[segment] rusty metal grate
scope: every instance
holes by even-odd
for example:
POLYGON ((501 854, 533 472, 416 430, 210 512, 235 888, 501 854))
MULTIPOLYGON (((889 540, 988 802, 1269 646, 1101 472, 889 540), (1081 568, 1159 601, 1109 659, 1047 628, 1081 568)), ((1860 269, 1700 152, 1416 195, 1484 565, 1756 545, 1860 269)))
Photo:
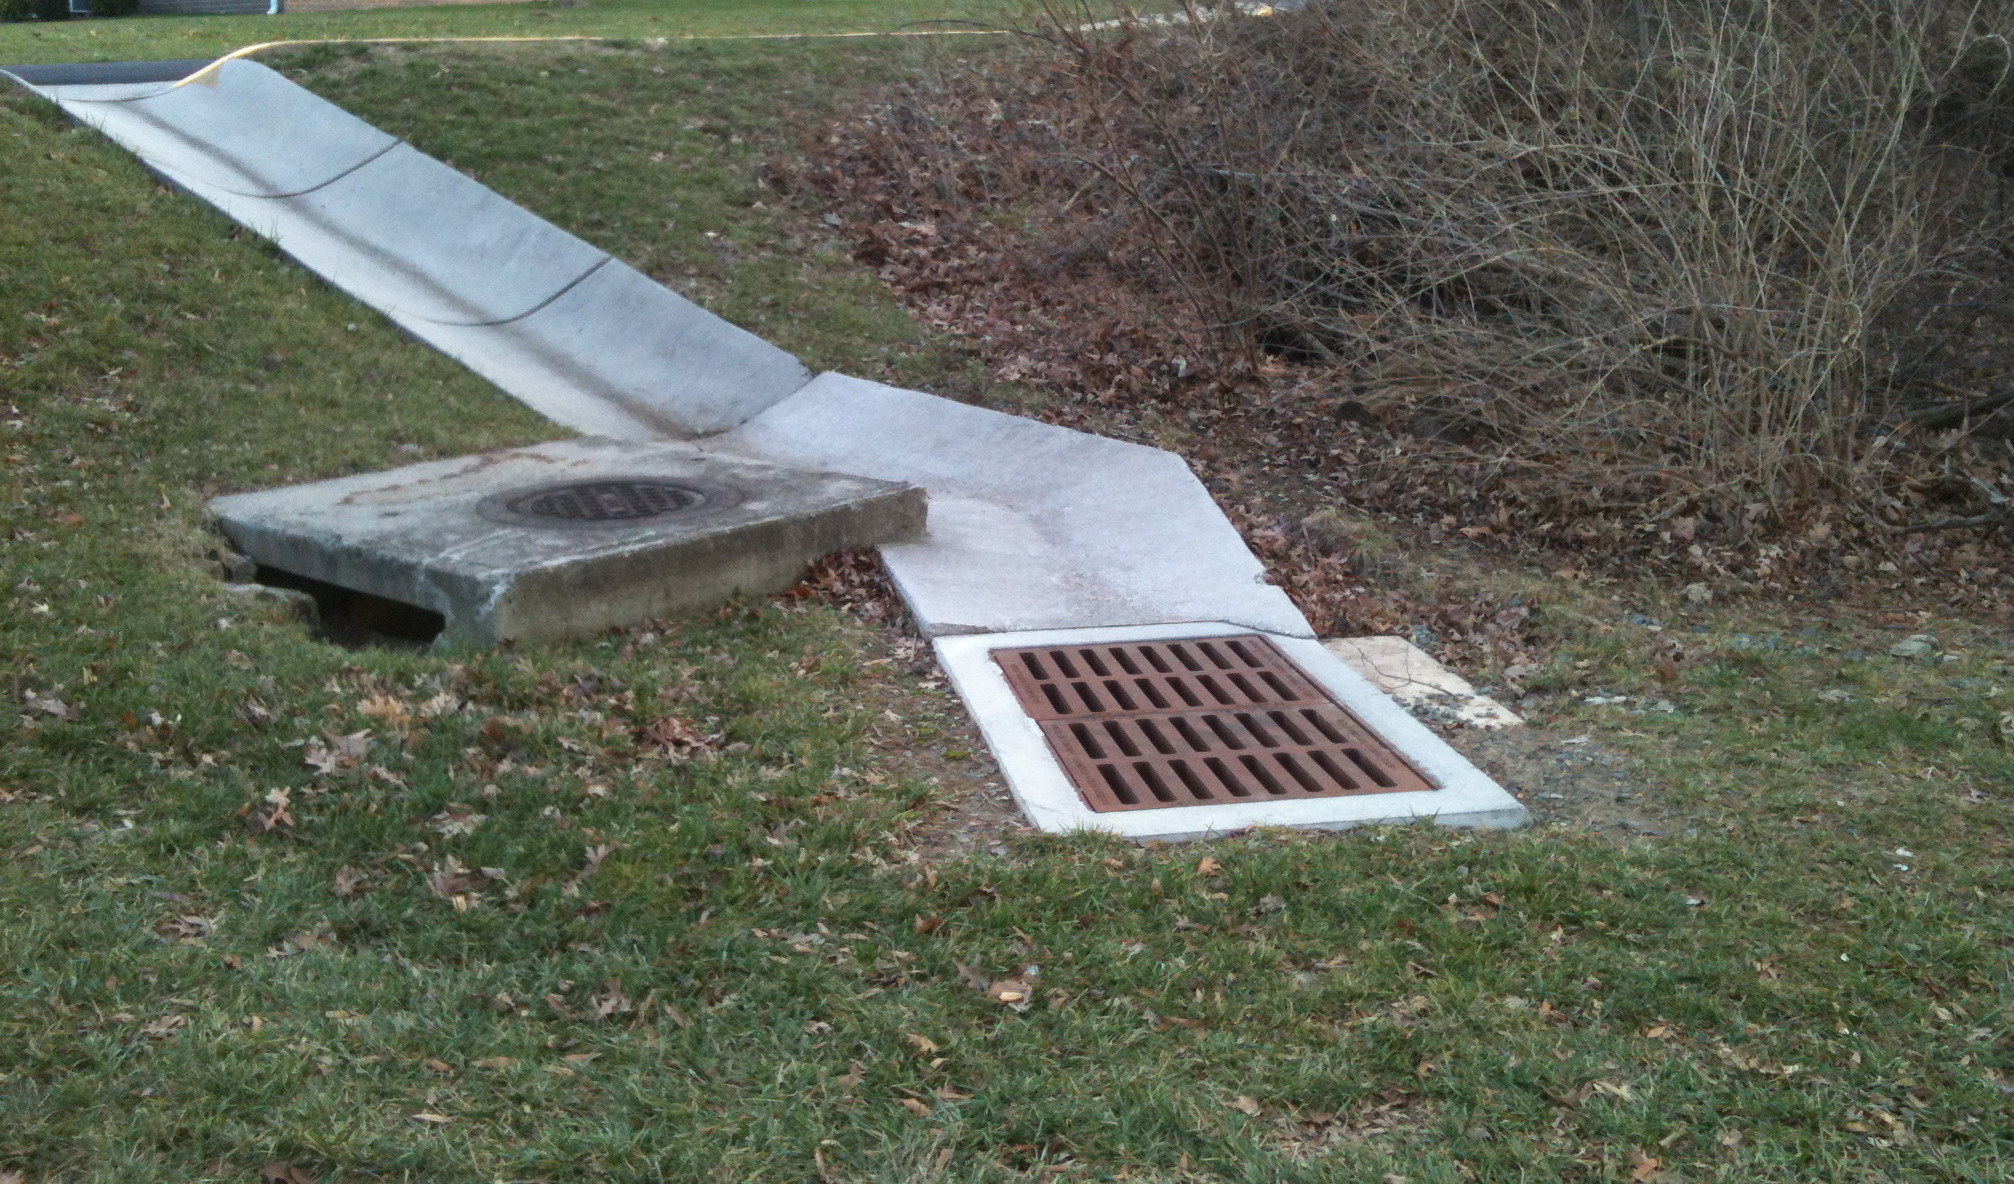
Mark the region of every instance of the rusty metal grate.
POLYGON ((1084 800, 1096 812, 1432 790, 1435 785, 1309 678, 1267 638, 1252 634, 1187 640, 1003 649, 992 653, 1024 709, 1038 724, 1084 800))
POLYGON ((508 509, 526 516, 571 521, 619 521, 658 517, 702 505, 706 499, 702 491, 674 483, 625 480, 576 483, 542 489, 509 500, 508 509))

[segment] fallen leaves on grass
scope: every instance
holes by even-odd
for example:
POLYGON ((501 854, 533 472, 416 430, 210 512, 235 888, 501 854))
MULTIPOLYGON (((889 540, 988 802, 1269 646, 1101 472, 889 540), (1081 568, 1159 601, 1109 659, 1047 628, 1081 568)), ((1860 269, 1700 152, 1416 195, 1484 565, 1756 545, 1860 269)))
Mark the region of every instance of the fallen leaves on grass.
POLYGON ((1436 1107, 1405 1089, 1393 1086, 1341 1113, 1327 1110, 1292 1112, 1275 1119, 1278 1128, 1272 1140, 1298 1159, 1315 1156, 1332 1146, 1396 1136, 1419 1136, 1429 1131, 1440 1118, 1436 1107))
POLYGON ((667 715, 642 729, 638 735, 638 744, 663 757, 678 761, 719 752, 723 736, 718 733, 708 734, 691 721, 680 717, 667 715))
POLYGON ((1025 1009, 1028 1005, 1034 989, 1028 982, 1016 979, 993 981, 985 991, 986 997, 995 1002, 1019 1009, 1025 1009))
POLYGON ((417 1112, 409 1115, 410 1120, 429 1125, 442 1125, 454 1122, 452 1117, 430 1112, 417 1112))
POLYGON ((1639 1148, 1633 1148, 1630 1153, 1631 1169, 1628 1177, 1632 1184, 1649 1184, 1662 1179, 1668 1174, 1662 1170, 1661 1161, 1657 1158, 1649 1155, 1639 1148))
POLYGON ((928 1118, 933 1113, 932 1108, 919 1100, 904 1097, 898 1100, 900 1104, 912 1114, 918 1117, 928 1118))
POLYGON ((164 919, 156 924, 154 932, 172 941, 194 941, 207 937, 215 931, 218 918, 189 914, 164 919))
POLYGON ((1257 1118, 1262 1114, 1262 1106, 1256 1099, 1245 1095, 1239 1095, 1226 1105, 1250 1117, 1257 1118))
POLYGON ((270 790, 260 801, 243 804, 237 812, 237 816, 248 831, 255 835, 263 835, 285 828, 292 828, 296 821, 291 812, 291 791, 283 787, 270 790))
POLYGON ((67 721, 76 718, 76 709, 55 694, 30 691, 23 694, 23 703, 29 713, 39 713, 67 721))
POLYGON ((345 735, 330 734, 318 739, 309 739, 303 745, 303 761, 319 775, 328 775, 357 768, 372 744, 371 731, 363 730, 345 735))
MULTIPOLYGON (((271 1161, 259 1170, 259 1184, 317 1184, 317 1176, 306 1169, 286 1161, 271 1161)), ((4 1176, 0 1176, 0 1184, 5 1184, 4 1176)))
POLYGON ((331 951, 337 948, 337 939, 330 927, 325 926, 313 931, 306 931, 286 938, 281 945, 266 950, 266 957, 273 959, 287 958, 302 954, 331 951))
POLYGON ((903 1033, 903 1039, 914 1047, 919 1055, 926 1056, 935 1055, 942 1047, 928 1037, 913 1033, 903 1033))
POLYGON ((412 710, 408 704, 390 695, 379 694, 366 697, 357 707, 359 714, 379 721, 389 729, 404 730, 412 724, 414 718, 412 710))
POLYGON ((635 1007, 634 1000, 628 995, 620 982, 610 978, 603 984, 601 989, 590 998, 590 1017, 596 1021, 607 1021, 619 1016, 631 1013, 635 1007))
POLYGON ((430 817, 427 826, 444 838, 462 837, 471 834, 487 819, 487 815, 472 812, 468 806, 462 803, 449 803, 446 808, 430 817))
POLYGON ((180 1033, 188 1025, 188 1017, 184 1015, 169 1015, 152 1020, 142 1026, 141 1033, 149 1039, 162 1040, 170 1039, 180 1033))
POLYGON ((369 890, 369 878, 367 874, 345 864, 337 872, 332 883, 332 891, 339 897, 347 899, 363 894, 369 890))

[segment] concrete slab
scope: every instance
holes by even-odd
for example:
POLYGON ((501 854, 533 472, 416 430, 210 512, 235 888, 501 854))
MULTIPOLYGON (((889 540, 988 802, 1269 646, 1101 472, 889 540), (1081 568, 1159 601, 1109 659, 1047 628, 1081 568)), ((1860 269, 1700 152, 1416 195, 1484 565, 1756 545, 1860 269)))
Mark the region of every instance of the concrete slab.
MULTIPOLYGON (((401 325, 547 417, 580 431, 626 439, 683 438, 731 429, 800 387, 810 377, 796 358, 693 305, 622 262, 611 260, 534 312, 504 325, 467 327, 395 317, 401 325)), ((826 467, 853 472, 842 463, 826 467)))
POLYGON ((136 154, 157 173, 272 241, 303 265, 559 423, 584 432, 631 438, 688 438, 732 427, 802 387, 811 376, 793 356, 692 304, 591 246, 259 65, 233 60, 217 71, 215 84, 173 88, 151 83, 44 85, 35 88, 136 154))
POLYGON ((1314 634, 1283 591, 1266 583, 1264 569, 1180 456, 830 372, 739 428, 706 441, 703 446, 717 453, 914 482, 931 491, 931 529, 925 538, 882 550, 891 574, 926 636, 1215 620, 1298 638, 1314 634))
POLYGON ((993 650, 1032 646, 1197 638, 1251 632, 1222 622, 1175 628, 1163 626, 1014 632, 981 636, 945 636, 934 641, 938 658, 980 727, 1022 811, 1034 826, 1053 834, 1096 829, 1135 839, 1175 840, 1212 837, 1256 826, 1340 829, 1361 825, 1431 819, 1440 825, 1503 828, 1523 825, 1530 816, 1525 806, 1316 641, 1276 635, 1271 639, 1321 686, 1440 787, 1429 792, 1359 794, 1354 796, 1096 813, 1084 804, 1036 723, 1026 715, 991 655, 993 650))
POLYGON ((150 167, 183 184, 193 183, 244 196, 273 196, 310 191, 399 143, 397 139, 330 103, 298 101, 307 92, 274 71, 250 63, 240 71, 237 62, 224 67, 229 86, 119 85, 112 77, 100 82, 36 84, 75 118, 128 148, 150 167))
POLYGON ((880 545, 917 535, 925 528, 925 494, 906 484, 720 458, 681 444, 636 444, 603 439, 582 439, 409 466, 402 469, 216 499, 210 507, 237 548, 265 567, 444 616, 443 640, 479 645, 585 635, 608 627, 703 610, 740 593, 774 593, 793 583, 812 559, 836 550, 880 545))
POLYGON ((1521 726, 1524 720, 1493 698, 1478 693, 1473 686, 1401 636, 1326 639, 1321 644, 1363 678, 1413 712, 1441 722, 1486 729, 1521 726))

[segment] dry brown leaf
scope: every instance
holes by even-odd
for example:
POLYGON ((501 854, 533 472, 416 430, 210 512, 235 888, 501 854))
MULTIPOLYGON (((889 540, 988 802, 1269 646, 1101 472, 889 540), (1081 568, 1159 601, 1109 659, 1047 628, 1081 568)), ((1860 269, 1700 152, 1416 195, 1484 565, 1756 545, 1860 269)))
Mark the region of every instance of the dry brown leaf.
POLYGON ((991 985, 991 980, 975 966, 968 965, 954 961, 954 965, 961 982, 979 991, 987 991, 991 985))
POLYGON ((426 1124, 435 1125, 449 1124, 455 1120, 451 1117, 429 1112, 417 1112, 408 1116, 414 1121, 426 1124))
POLYGON ((937 931, 944 923, 944 918, 938 915, 919 915, 914 922, 914 931, 921 935, 928 935, 937 931))
POLYGON ((927 1104, 912 1098, 903 1098, 898 1100, 902 1106, 916 1116, 921 1117, 929 1117, 932 1113, 932 1109, 927 1104))
POLYGON ((505 1056, 497 1056, 478 1060, 471 1063, 476 1067, 496 1071, 500 1071, 512 1067, 518 1063, 516 1058, 505 1056))
POLYGON ((1229 1107, 1254 1118, 1259 1117, 1262 1112, 1261 1104, 1254 1098, 1244 1095, 1239 1095, 1228 1103, 1229 1107))
MULTIPOLYGON (((267 1163, 259 1172, 259 1184, 317 1184, 317 1177, 311 1172, 290 1162, 277 1160, 267 1163)), ((0 1184, 6 1184, 5 1174, 0 1174, 0 1184)))
POLYGON ((348 865, 344 865, 337 871, 332 884, 332 890, 338 897, 347 898, 357 896, 368 890, 368 878, 366 874, 348 865))
POLYGON ((718 751, 722 738, 719 734, 707 734, 691 721, 675 716, 664 716, 643 729, 638 736, 639 743, 663 756, 674 759, 684 759, 697 755, 709 754, 718 751))
POLYGON ((272 789, 258 803, 247 803, 236 812, 248 831, 255 835, 261 835, 285 828, 292 828, 295 824, 295 819, 291 812, 291 792, 286 787, 272 789))
POLYGON ((168 1039, 176 1035, 188 1025, 188 1017, 183 1015, 170 1015, 155 1019, 142 1026, 142 1034, 152 1039, 168 1039))
POLYGON ((401 730, 413 723, 413 715, 408 705, 395 697, 381 694, 367 697, 357 707, 359 714, 379 720, 388 727, 401 730))
POLYGON ((1213 877, 1222 873, 1222 864, 1213 857, 1205 856, 1198 863, 1196 867, 1196 875, 1207 877, 1213 877))
POLYGON ((422 1063, 427 1070, 442 1076, 451 1076, 454 1072, 452 1066, 445 1062, 436 1058, 425 1058, 422 1063))
POLYGON ((372 743, 370 730, 363 730, 345 735, 330 734, 320 739, 310 739, 303 747, 303 761, 322 775, 357 768, 372 743))
POLYGON ((600 991, 591 998, 591 1015, 594 1020, 605 1021, 616 1016, 630 1013, 634 1008, 634 1001, 626 992, 619 981, 612 979, 605 981, 600 991))
POLYGON ((1658 1158, 1649 1155, 1639 1149, 1632 1149, 1630 1156, 1631 1160, 1631 1168, 1629 1179, 1633 1184, 1648 1184, 1662 1177, 1661 1162, 1658 1158))
POLYGON ((912 1045, 920 1055, 927 1056, 933 1055, 939 1051, 941 1046, 927 1037, 913 1033, 904 1033, 903 1037, 905 1041, 912 1045))
POLYGON ((183 915, 163 920, 155 925, 155 931, 163 937, 176 941, 197 940, 208 936, 215 931, 217 918, 194 915, 183 915))
POLYGON ((985 992, 988 998, 1006 1005, 1021 1005, 1026 1004, 1033 992, 1032 986, 1022 980, 1010 979, 990 983, 985 992))

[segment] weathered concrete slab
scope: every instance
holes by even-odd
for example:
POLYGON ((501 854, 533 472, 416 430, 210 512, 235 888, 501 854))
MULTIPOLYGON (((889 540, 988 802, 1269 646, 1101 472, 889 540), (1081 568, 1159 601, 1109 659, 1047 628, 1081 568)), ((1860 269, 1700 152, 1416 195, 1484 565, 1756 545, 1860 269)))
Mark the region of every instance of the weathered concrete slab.
POLYGON ((1530 814, 1524 805, 1315 640, 1275 635, 1271 639, 1307 674, 1439 787, 1432 791, 1376 793, 1299 800, 1259 801, 1101 813, 1090 810, 1076 790, 1035 721, 1028 716, 991 655, 994 650, 1037 646, 1198 638, 1249 632, 1221 622, 1190 625, 1041 631, 937 638, 935 647, 939 660, 979 725, 1024 815, 1038 828, 1053 833, 1096 829, 1135 839, 1181 840, 1213 837, 1257 826, 1340 829, 1363 825, 1428 820, 1447 826, 1504 828, 1524 825, 1530 814))
POLYGON ((1450 724, 1487 729, 1521 726, 1525 721, 1492 697, 1479 693, 1471 684, 1404 638, 1391 636, 1324 639, 1323 646, 1383 693, 1415 713, 1450 724))
POLYGON ((75 119, 102 132, 175 181, 255 198, 309 192, 397 145, 400 141, 329 102, 300 103, 303 89, 264 66, 243 70, 225 66, 230 85, 106 85, 102 83, 38 84, 75 119))
POLYGON ((479 645, 583 635, 609 627, 702 610, 740 593, 763 594, 789 587, 813 559, 838 549, 876 546, 916 536, 925 526, 925 495, 913 485, 715 457, 682 444, 580 439, 417 465, 385 472, 216 499, 210 506, 236 547, 266 567, 444 615, 443 639, 479 645), (678 507, 655 517, 639 516, 651 507, 678 507))
POLYGON ((1266 583, 1264 569, 1180 456, 829 372, 740 428, 703 442, 718 453, 913 482, 931 491, 931 527, 927 537, 882 550, 901 593, 927 635, 1217 621, 1288 636, 1313 637, 1308 624, 1281 590, 1266 583))
POLYGON ((139 156, 151 169, 278 245, 301 264, 554 420, 579 431, 631 438, 687 438, 729 428, 801 388, 811 376, 793 356, 715 316, 455 171, 384 134, 263 66, 232 60, 215 73, 215 84, 94 83, 35 88, 139 156))

